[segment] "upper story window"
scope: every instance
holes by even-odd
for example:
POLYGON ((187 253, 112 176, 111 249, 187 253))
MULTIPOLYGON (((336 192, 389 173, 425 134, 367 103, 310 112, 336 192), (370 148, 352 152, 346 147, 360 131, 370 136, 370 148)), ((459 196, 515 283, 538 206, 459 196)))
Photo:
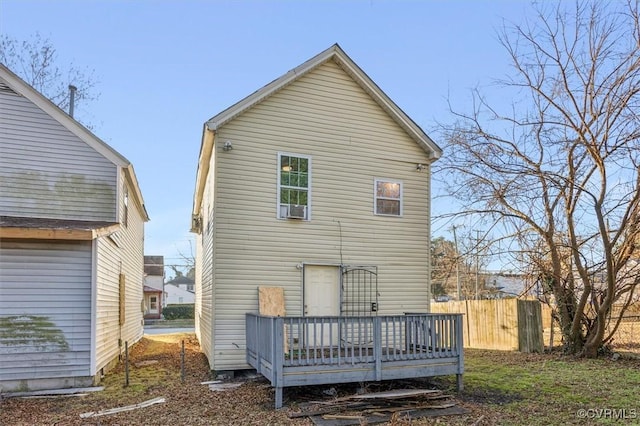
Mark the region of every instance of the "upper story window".
POLYGON ((310 220, 311 183, 311 157, 303 155, 296 154, 278 153, 278 218, 303 219, 310 220))
POLYGON ((398 216, 402 216, 402 182, 395 180, 376 178, 374 181, 374 211, 376 215, 398 216))

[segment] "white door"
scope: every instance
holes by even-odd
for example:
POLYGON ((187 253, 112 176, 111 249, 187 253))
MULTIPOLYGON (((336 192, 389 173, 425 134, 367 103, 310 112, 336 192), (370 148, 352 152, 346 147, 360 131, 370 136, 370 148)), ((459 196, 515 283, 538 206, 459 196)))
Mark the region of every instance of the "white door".
POLYGON ((149 314, 158 314, 159 312, 158 304, 158 300, 157 296, 150 296, 149 299, 150 300, 149 307, 149 314))
MULTIPOLYGON (((336 266, 304 265, 304 316, 338 316, 340 312, 339 308, 340 294, 340 268, 336 266)), ((318 346, 322 344, 326 345, 338 343, 338 330, 336 322, 330 325, 329 323, 310 325, 307 331, 307 344, 318 346)))

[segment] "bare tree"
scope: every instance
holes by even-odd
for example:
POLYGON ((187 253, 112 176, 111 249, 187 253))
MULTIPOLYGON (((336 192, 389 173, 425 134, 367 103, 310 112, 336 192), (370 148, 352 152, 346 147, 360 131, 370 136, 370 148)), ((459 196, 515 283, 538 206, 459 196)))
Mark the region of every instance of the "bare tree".
MULTIPOLYGON (((188 240, 189 246, 189 253, 185 253, 178 249, 178 253, 183 263, 182 267, 186 270, 185 277, 195 280, 195 276, 196 260, 193 247, 193 243, 191 239, 188 240)), ((174 267, 174 272, 176 272, 176 276, 178 276, 178 272, 174 267)))
POLYGON ((74 99, 76 105, 97 99, 99 95, 95 91, 97 81, 93 70, 82 69, 73 64, 65 67, 58 65, 57 53, 55 48, 48 38, 43 38, 39 33, 35 33, 29 40, 19 41, 4 34, 0 35, 0 62, 6 66, 63 110, 68 111, 70 98, 69 84, 75 86, 76 90, 74 99))
POLYGON ((453 242, 447 240, 442 237, 438 237, 431 240, 431 278, 432 292, 433 296, 440 296, 456 294, 457 288, 457 280, 456 268, 458 260, 458 256, 456 248, 453 242))
POLYGON ((478 215, 491 220, 511 238, 515 255, 537 273, 546 290, 554 299, 566 351, 593 358, 610 341, 624 311, 633 300, 640 278, 639 252, 640 234, 640 32, 638 2, 631 0, 625 3, 591 2, 540 4, 535 22, 522 26, 504 27, 499 38, 512 63, 513 76, 497 83, 496 90, 506 90, 513 101, 505 115, 478 90, 474 91, 472 113, 455 112, 457 123, 443 128, 448 144, 438 175, 448 184, 448 192, 463 204, 461 214, 478 215), (613 304, 623 307, 612 316, 613 304))

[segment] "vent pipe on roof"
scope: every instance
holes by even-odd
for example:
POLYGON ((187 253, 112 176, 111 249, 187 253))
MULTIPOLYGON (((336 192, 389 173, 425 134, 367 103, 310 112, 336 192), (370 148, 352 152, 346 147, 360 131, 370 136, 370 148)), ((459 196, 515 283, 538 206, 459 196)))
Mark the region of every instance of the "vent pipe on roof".
POLYGON ((70 98, 69 103, 69 114, 73 119, 74 113, 75 93, 76 93, 77 89, 77 87, 71 84, 67 87, 69 88, 70 95, 69 93, 70 98))

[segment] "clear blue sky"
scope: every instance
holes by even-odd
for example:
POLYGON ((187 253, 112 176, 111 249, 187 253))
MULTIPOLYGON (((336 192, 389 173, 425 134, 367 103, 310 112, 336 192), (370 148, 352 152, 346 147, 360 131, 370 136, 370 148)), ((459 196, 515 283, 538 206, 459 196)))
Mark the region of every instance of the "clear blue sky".
POLYGON ((165 255, 165 263, 180 263, 178 252, 189 253, 191 207, 203 122, 336 42, 394 101, 441 145, 434 130, 437 122, 451 122, 447 99, 459 110, 469 110, 470 88, 487 85, 509 72, 509 62, 495 35, 505 20, 521 24, 532 12, 529 2, 515 0, 471 1, 148 1, 54 1, 0 0, 0 32, 16 39, 27 39, 36 32, 49 39, 57 49, 59 64, 70 63, 95 70, 100 99, 79 107, 78 113, 93 125, 95 134, 133 162, 151 220, 145 228, 145 254, 165 255))

